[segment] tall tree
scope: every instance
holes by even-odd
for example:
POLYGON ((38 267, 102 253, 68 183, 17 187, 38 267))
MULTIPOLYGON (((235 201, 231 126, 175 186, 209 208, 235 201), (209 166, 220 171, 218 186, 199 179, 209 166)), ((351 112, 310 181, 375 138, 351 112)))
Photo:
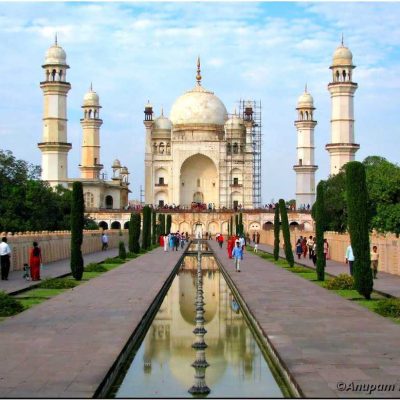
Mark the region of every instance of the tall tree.
POLYGON ((244 230, 243 219, 242 212, 239 213, 238 222, 238 232, 239 236, 243 235, 244 234, 244 230))
POLYGON ((237 214, 235 214, 235 232, 237 236, 239 233, 239 215, 237 214))
POLYGON ((355 287, 359 293, 369 300, 370 298, 373 286, 373 279, 370 263, 369 223, 368 218, 369 214, 368 205, 368 193, 366 183, 365 167, 361 162, 353 161, 346 164, 346 187, 348 215, 348 224, 351 243, 355 259, 353 266, 355 287))
POLYGON ((140 212, 132 214, 131 213, 131 217, 130 228, 132 225, 132 250, 129 250, 137 254, 140 252, 140 244, 139 244, 141 228, 141 217, 140 212))
POLYGON ((157 242, 158 235, 157 234, 157 219, 156 212, 153 208, 152 213, 152 243, 154 246, 157 242))
POLYGON ((285 202, 282 198, 279 201, 279 206, 281 218, 282 229, 284 241, 284 247, 286 259, 290 267, 293 267, 294 263, 294 260, 290 238, 290 233, 288 219, 287 211, 285 202))
POLYGON ((84 207, 83 188, 81 182, 74 182, 73 186, 71 208, 71 255, 70 264, 73 277, 77 280, 81 280, 82 278, 84 265, 81 248, 83 240, 84 214, 84 207))
POLYGON ((317 194, 315 210, 316 232, 316 239, 317 263, 316 267, 317 277, 319 281, 324 281, 324 277, 326 262, 324 252, 324 242, 325 220, 325 209, 324 205, 325 203, 324 196, 325 182, 321 180, 317 186, 317 194))
POLYGON ((280 228, 279 209, 279 205, 277 202, 275 205, 274 225, 274 250, 273 255, 274 253, 274 259, 277 261, 279 258, 279 253, 280 233, 280 228))
POLYGON ((166 231, 167 236, 171 231, 172 219, 172 218, 171 214, 167 214, 166 231))
POLYGON ((158 219, 160 228, 159 230, 161 235, 165 235, 165 214, 158 214, 158 219))
POLYGON ((128 246, 129 252, 134 252, 134 213, 131 213, 129 224, 129 239, 128 246))
POLYGON ((143 209, 143 220, 142 241, 142 247, 143 249, 147 249, 150 247, 151 243, 151 216, 152 212, 150 207, 147 204, 143 209))
POLYGON ((233 228, 233 217, 231 214, 230 221, 230 230, 229 235, 232 236, 234 231, 233 228))

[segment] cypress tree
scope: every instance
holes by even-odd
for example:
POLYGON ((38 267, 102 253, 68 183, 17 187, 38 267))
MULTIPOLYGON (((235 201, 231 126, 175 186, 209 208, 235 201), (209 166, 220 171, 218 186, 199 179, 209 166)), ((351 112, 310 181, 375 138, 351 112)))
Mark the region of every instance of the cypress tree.
POLYGON ((368 193, 366 183, 365 167, 361 162, 353 161, 346 164, 346 190, 348 217, 348 226, 351 243, 355 259, 353 266, 355 287, 359 293, 369 300, 370 298, 373 286, 373 279, 370 264, 370 248, 368 222, 368 193))
POLYGON ((154 210, 152 210, 152 243, 154 246, 157 242, 157 230, 156 211, 154 210))
POLYGON ((279 210, 279 205, 277 202, 275 205, 274 225, 274 250, 273 255, 274 253, 274 259, 277 261, 279 258, 279 253, 280 233, 280 229, 279 210))
POLYGON ((230 230, 229 235, 232 236, 233 234, 233 216, 231 216, 230 219, 230 230))
POLYGON ((320 181, 317 187, 317 194, 315 210, 316 232, 316 240, 317 262, 316 267, 317 277, 319 281, 324 281, 324 275, 326 263, 324 252, 324 237, 325 223, 324 216, 325 212, 324 201, 324 181, 320 181))
POLYGON ((141 225, 141 217, 140 213, 136 213, 131 215, 132 233, 132 250, 129 250, 137 254, 140 252, 140 246, 139 241, 140 237, 141 225))
POLYGON ((152 213, 150 208, 147 204, 143 209, 143 220, 142 241, 142 247, 143 249, 147 249, 150 247, 151 243, 151 215, 152 213))
POLYGON ((82 279, 84 263, 81 250, 81 246, 83 241, 84 213, 84 205, 83 188, 81 182, 74 182, 73 185, 71 207, 71 253, 70 264, 72 275, 77 281, 82 279))
POLYGON ((236 235, 238 235, 239 223, 239 217, 237 213, 235 216, 235 231, 236 235))
POLYGON ((166 234, 168 235, 170 233, 171 229, 172 222, 172 218, 171 214, 169 214, 167 215, 166 230, 166 234))
POLYGON ((165 214, 160 214, 158 215, 159 225, 160 227, 159 232, 161 235, 165 235, 165 214))
POLYGON ((294 263, 294 259, 292 249, 290 238, 290 234, 289 227, 287 211, 285 201, 282 199, 280 199, 279 202, 280 213, 281 217, 282 229, 284 240, 285 253, 286 259, 290 267, 293 267, 294 263))
POLYGON ((239 236, 243 235, 244 234, 244 230, 243 221, 242 212, 239 213, 238 224, 239 236))
POLYGON ((126 250, 125 245, 123 241, 120 241, 119 244, 119 258, 123 260, 127 259, 126 258, 126 250))
POLYGON ((129 252, 134 252, 134 213, 131 213, 129 224, 129 239, 128 246, 129 252))

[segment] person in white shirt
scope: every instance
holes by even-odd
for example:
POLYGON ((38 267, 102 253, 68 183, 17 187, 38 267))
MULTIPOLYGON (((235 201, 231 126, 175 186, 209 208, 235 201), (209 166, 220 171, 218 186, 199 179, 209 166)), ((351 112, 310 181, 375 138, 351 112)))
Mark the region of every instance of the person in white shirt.
POLYGON ((4 280, 8 280, 8 278, 10 267, 10 262, 11 250, 8 244, 7 243, 7 238, 3 237, 1 242, 0 245, 0 252, 1 272, 1 279, 4 280))
POLYGON ((345 258, 346 264, 349 264, 350 274, 352 277, 353 275, 353 265, 355 258, 353 252, 353 250, 351 244, 348 247, 347 246, 345 258))

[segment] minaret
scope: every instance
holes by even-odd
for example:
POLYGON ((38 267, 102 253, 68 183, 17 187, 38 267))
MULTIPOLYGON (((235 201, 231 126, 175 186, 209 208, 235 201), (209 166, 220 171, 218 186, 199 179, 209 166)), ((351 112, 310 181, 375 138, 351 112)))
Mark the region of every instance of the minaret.
POLYGON ((332 103, 331 132, 331 143, 326 145, 326 149, 330 154, 330 174, 333 175, 337 174, 342 166, 348 162, 354 160, 356 151, 360 148, 360 145, 355 143, 354 134, 354 119, 353 98, 358 85, 352 81, 352 72, 355 67, 352 62, 352 54, 350 50, 343 45, 343 37, 342 42, 334 53, 332 65, 330 68, 332 71, 332 81, 328 86, 331 95, 332 103))
POLYGON ((151 141, 153 125, 153 108, 149 101, 145 106, 144 114, 145 114, 144 124, 146 129, 145 154, 145 204, 153 204, 154 200, 153 192, 153 176, 152 167, 153 157, 151 145, 151 141))
POLYGON ((80 120, 81 122, 83 136, 81 160, 80 168, 81 172, 81 178, 86 179, 99 179, 100 173, 103 166, 100 162, 100 128, 103 122, 99 117, 99 112, 101 107, 99 101, 99 97, 93 89, 91 84, 89 92, 85 94, 82 107, 83 111, 83 118, 80 120))
POLYGON ((65 185, 68 179, 68 152, 72 147, 67 138, 67 95, 71 87, 70 83, 66 81, 66 72, 69 67, 66 62, 66 52, 58 45, 56 36, 54 45, 49 48, 46 54, 43 67, 45 74, 45 80, 40 83, 40 86, 43 91, 44 97, 43 128, 42 142, 37 144, 42 153, 42 180, 48 181, 53 188, 59 184, 65 185))
POLYGON ((315 172, 318 168, 314 160, 314 129, 317 123, 313 118, 314 105, 312 96, 307 91, 307 85, 303 94, 299 97, 296 109, 299 114, 295 123, 298 138, 297 143, 297 163, 293 168, 296 173, 296 204, 297 208, 312 206, 315 201, 315 172))

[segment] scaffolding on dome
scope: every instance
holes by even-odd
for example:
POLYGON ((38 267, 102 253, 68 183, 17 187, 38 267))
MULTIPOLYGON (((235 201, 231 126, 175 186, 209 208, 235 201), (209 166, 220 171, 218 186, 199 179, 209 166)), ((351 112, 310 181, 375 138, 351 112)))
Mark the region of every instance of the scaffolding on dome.
POLYGON ((251 100, 239 100, 239 116, 243 119, 248 121, 253 120, 252 129, 253 161, 253 208, 259 208, 262 206, 261 191, 261 182, 262 160, 261 156, 262 142, 262 122, 261 113, 262 109, 261 105, 261 101, 251 100))

